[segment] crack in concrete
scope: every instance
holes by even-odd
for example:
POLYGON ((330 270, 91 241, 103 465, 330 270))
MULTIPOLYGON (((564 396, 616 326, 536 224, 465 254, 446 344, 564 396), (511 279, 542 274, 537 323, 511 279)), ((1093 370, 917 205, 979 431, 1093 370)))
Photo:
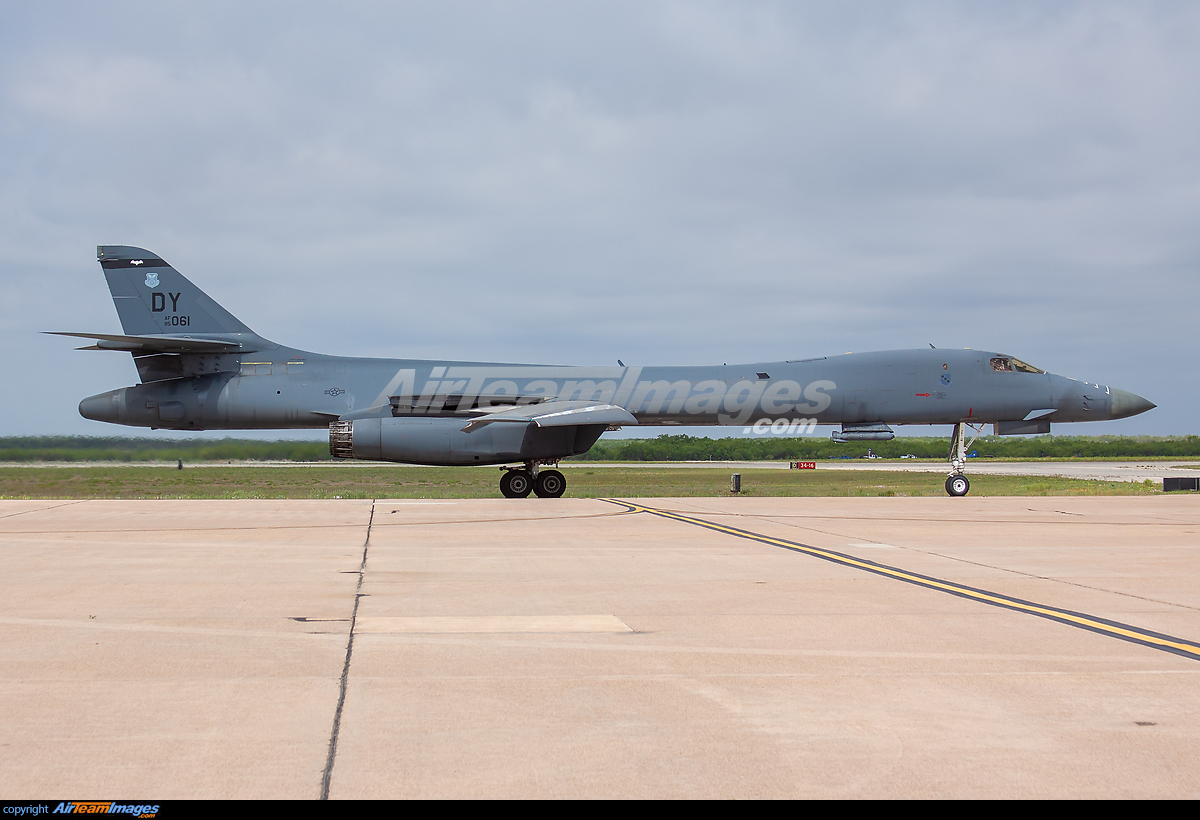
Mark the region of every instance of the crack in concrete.
POLYGON ((343 668, 340 680, 339 693, 330 739, 326 765, 323 772, 320 795, 320 800, 328 800, 332 774, 336 758, 341 719, 344 707, 355 633, 355 626, 359 605, 362 595, 361 591, 363 582, 371 532, 375 510, 375 500, 373 499, 359 571, 350 623, 347 645, 343 668))

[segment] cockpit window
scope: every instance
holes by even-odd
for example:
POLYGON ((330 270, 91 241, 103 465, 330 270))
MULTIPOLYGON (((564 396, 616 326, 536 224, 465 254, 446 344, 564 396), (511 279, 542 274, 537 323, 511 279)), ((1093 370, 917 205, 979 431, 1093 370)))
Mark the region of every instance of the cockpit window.
POLYGON ((994 357, 990 359, 991 369, 996 372, 1018 372, 1036 374, 1044 374, 1045 372, 1016 358, 1010 357, 994 357))
POLYGON ((1023 362, 1015 358, 1011 359, 1014 370, 1018 372, 1037 374, 1043 374, 1046 372, 1033 366, 1023 362))

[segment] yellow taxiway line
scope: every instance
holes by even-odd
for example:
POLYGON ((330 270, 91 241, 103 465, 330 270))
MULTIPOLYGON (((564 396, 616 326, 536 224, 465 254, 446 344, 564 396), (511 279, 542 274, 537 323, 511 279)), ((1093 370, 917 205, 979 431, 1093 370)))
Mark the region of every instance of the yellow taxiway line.
POLYGON ((845 566, 866 571, 912 584, 1015 611, 1022 612, 1200 661, 1200 644, 1122 623, 1024 600, 923 575, 837 552, 770 536, 624 500, 600 499, 608 502, 625 506, 632 512, 646 513, 805 554, 845 566))

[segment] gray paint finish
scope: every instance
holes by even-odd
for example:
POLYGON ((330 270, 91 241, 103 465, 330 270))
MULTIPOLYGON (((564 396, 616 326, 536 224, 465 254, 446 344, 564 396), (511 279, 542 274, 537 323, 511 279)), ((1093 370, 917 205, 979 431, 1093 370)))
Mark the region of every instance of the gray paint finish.
POLYGON ((610 425, 744 426, 766 421, 853 425, 999 423, 1002 429, 1036 431, 1045 423, 1116 419, 1138 414, 1155 406, 1139 396, 1095 382, 1083 382, 1034 369, 1005 354, 991 351, 928 349, 846 354, 815 359, 698 367, 576 367, 457 361, 334 357, 284 346, 258 336, 155 254, 132 246, 100 246, 98 252, 125 334, 74 334, 97 340, 92 349, 126 350, 134 356, 142 383, 83 399, 79 411, 86 418, 125 425, 178 430, 332 428, 348 438, 344 456, 430 464, 495 464, 548 461, 587 450, 610 425))

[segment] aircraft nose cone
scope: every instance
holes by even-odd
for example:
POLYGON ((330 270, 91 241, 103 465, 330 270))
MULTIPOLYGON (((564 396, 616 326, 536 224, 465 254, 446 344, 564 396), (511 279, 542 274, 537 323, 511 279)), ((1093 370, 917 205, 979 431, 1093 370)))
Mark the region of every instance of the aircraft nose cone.
POLYGON ((116 391, 110 392, 89 397, 82 400, 79 405, 80 415, 88 419, 105 422, 117 422, 119 414, 119 398, 116 391))
POLYGON ((1156 405, 1144 398, 1130 392, 1114 388, 1111 392, 1111 416, 1115 419, 1130 417, 1147 411, 1156 407, 1156 405))

